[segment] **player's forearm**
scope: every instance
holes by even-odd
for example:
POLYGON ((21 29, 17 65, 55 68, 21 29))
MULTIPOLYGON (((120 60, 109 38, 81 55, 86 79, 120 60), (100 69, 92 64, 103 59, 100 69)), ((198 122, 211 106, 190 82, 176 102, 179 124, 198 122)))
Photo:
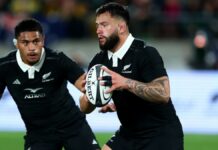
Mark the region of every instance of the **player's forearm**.
POLYGON ((169 82, 167 77, 162 77, 149 83, 143 83, 135 80, 129 79, 126 80, 127 87, 129 91, 140 97, 145 100, 152 102, 161 103, 166 103, 169 101, 170 93, 169 86, 169 82))
POLYGON ((80 96, 80 110, 85 113, 87 114, 92 112, 95 108, 95 106, 94 106, 88 101, 86 96, 84 94, 81 98, 80 96))

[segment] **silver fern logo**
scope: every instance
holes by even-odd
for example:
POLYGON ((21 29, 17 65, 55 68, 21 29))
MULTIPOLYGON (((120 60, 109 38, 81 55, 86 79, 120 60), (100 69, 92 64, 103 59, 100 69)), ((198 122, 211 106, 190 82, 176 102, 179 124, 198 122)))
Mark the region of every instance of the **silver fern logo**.
POLYGON ((131 69, 131 64, 127 64, 129 65, 125 65, 123 68, 122 73, 132 73, 132 70, 128 70, 131 69))
POLYGON ((49 72, 45 74, 42 76, 42 82, 48 82, 54 80, 54 78, 50 78, 51 76, 51 72, 49 72))
POLYGON ((47 79, 51 74, 51 72, 44 74, 42 77, 43 80, 47 79))
POLYGON ((125 65, 123 68, 123 71, 128 70, 126 69, 130 68, 131 64, 127 64, 129 65, 125 65))

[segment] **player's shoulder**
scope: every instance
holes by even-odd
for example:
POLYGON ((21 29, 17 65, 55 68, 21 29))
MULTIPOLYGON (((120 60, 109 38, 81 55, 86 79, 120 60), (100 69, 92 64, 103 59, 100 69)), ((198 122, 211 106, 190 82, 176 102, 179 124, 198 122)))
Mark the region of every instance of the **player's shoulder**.
POLYGON ((51 60, 56 60, 61 59, 59 58, 65 56, 63 52, 59 50, 55 50, 47 47, 45 47, 46 59, 51 60))
POLYGON ((100 52, 96 53, 95 57, 102 57, 106 55, 107 53, 107 51, 105 51, 101 50, 100 52))
POLYGON ((16 61, 16 54, 17 50, 13 50, 9 52, 4 56, 0 58, 0 66, 5 65, 12 63, 15 63, 16 61))
POLYGON ((105 59, 106 56, 107 58, 107 51, 103 51, 101 50, 100 52, 96 53, 92 60, 93 61, 101 62, 101 61, 105 59))
POLYGON ((143 40, 141 39, 136 39, 138 38, 134 39, 133 44, 132 42, 131 48, 133 49, 137 52, 148 52, 154 51, 158 50, 154 47, 150 45, 143 40))
POLYGON ((148 44, 143 40, 139 39, 135 38, 137 39, 134 39, 134 40, 130 47, 131 50, 135 52, 133 53, 135 53, 141 56, 147 55, 151 55, 159 52, 157 50, 155 47, 148 44))

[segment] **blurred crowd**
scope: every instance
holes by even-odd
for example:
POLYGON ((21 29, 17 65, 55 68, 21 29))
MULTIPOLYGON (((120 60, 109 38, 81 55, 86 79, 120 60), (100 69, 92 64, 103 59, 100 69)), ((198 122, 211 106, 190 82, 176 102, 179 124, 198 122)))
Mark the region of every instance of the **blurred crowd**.
MULTIPOLYGON (((198 28, 203 28, 207 30, 213 31, 214 34, 218 34, 218 19, 217 15, 218 7, 218 0, 143 0, 114 0, 117 2, 128 5, 132 19, 132 24, 131 28, 134 32, 142 34, 147 37, 186 37, 193 33, 198 28)), ((0 40, 6 39, 11 33, 15 24, 22 19, 28 17, 34 17, 39 20, 44 24, 46 31, 53 39, 58 38, 81 38, 93 36, 95 26, 93 18, 94 17, 95 9, 100 5, 110 1, 106 0, 0 0, 0 40)))
MULTIPOLYGON (((218 37, 218 0, 115 0, 114 1, 127 5, 131 15, 131 24, 130 28, 134 34, 148 38, 193 38, 199 30, 202 30, 212 37, 213 39, 218 37)), ((21 20, 28 17, 33 17, 39 20, 43 24, 45 31, 47 43, 54 42, 61 39, 74 39, 89 38, 95 36, 95 24, 94 20, 96 8, 105 3, 110 1, 108 0, 0 0, 0 42, 11 42, 14 26, 21 20)))

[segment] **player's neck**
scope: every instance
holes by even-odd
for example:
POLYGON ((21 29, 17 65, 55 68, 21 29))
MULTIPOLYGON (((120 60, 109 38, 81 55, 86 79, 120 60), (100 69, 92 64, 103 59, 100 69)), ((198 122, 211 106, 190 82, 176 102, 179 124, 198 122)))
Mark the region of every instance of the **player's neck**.
POLYGON ((114 53, 118 51, 123 45, 127 39, 129 34, 123 34, 125 35, 120 35, 119 40, 119 41, 111 51, 114 53))

